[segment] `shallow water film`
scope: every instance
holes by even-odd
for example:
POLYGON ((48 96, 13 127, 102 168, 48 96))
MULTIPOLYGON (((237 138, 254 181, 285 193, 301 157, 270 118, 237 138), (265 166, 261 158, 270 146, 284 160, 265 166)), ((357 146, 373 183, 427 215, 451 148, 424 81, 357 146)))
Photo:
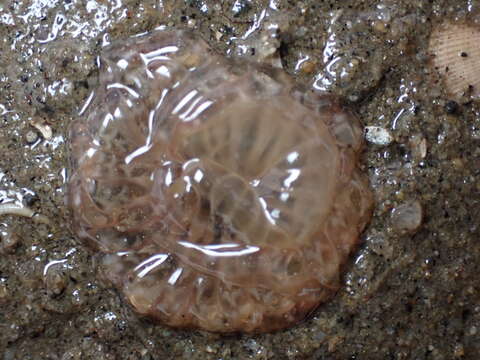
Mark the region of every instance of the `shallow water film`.
MULTIPOLYGON (((27 1, 4 1, 0 6, 0 142, 3 152, 0 163, 0 359, 262 359, 476 359, 480 351, 479 260, 479 159, 480 119, 476 88, 478 81, 469 71, 475 67, 475 39, 456 44, 460 30, 475 37, 478 32, 479 5, 472 0, 396 1, 315 1, 249 0, 80 1, 33 0, 27 1), (293 80, 289 86, 332 96, 357 114, 362 127, 365 146, 356 164, 367 176, 376 202, 373 217, 360 239, 358 250, 345 262, 336 294, 299 324, 273 333, 224 336, 195 330, 178 330, 140 316, 108 266, 113 264, 92 255, 92 248, 69 227, 74 214, 65 206, 66 184, 69 175, 67 147, 70 125, 89 112, 101 80, 102 54, 109 46, 137 34, 154 32, 158 28, 191 32, 203 39, 219 58, 241 63, 247 61, 277 70, 267 74, 274 80, 284 70, 293 80)), ((204 128, 193 128, 199 140, 207 133, 204 128)), ((192 139, 186 128, 177 139, 192 139)), ((235 178, 236 192, 246 184, 235 178)))

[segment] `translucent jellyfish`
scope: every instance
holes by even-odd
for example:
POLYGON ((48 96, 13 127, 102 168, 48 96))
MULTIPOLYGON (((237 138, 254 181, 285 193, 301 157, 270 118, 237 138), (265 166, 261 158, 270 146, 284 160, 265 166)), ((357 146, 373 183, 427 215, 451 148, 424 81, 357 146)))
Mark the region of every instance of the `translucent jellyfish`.
POLYGON ((72 167, 67 199, 73 215, 73 230, 79 238, 91 244, 100 258, 102 272, 123 294, 137 312, 173 327, 194 328, 217 332, 263 332, 285 328, 303 319, 339 288, 342 268, 370 217, 373 202, 366 178, 356 166, 362 143, 362 131, 355 117, 340 107, 333 98, 320 97, 296 87, 286 73, 257 64, 233 62, 214 53, 204 41, 185 31, 156 31, 113 44, 102 53, 98 88, 83 117, 73 123, 70 134, 72 167))

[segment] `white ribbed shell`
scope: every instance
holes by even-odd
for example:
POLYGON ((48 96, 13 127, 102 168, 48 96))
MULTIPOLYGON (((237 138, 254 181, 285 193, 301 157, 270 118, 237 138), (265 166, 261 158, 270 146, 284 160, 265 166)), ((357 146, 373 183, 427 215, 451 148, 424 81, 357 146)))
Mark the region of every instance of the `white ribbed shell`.
POLYGON ((429 47, 430 52, 433 56, 433 65, 443 76, 448 93, 458 100, 464 97, 480 98, 480 28, 475 27, 463 24, 456 24, 446 23, 434 30, 431 36, 429 47))

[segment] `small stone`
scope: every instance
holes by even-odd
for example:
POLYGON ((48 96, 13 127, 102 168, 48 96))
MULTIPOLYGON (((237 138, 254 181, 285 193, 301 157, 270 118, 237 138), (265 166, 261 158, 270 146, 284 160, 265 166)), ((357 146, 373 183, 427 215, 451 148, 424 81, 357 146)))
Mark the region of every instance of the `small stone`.
POLYGON ((427 142, 425 138, 421 135, 419 134, 418 134, 411 136, 409 144, 413 160, 420 161, 426 157, 427 151, 427 142))
POLYGON ((452 158, 451 163, 452 165, 455 169, 460 170, 464 168, 465 164, 462 158, 457 157, 453 159, 452 158))
POLYGON ((382 256, 386 259, 392 258, 394 254, 394 249, 391 243, 385 237, 383 233, 372 232, 372 234, 369 234, 366 241, 370 249, 376 254, 382 256))
POLYGON ((39 199, 38 195, 29 193, 27 193, 24 197, 24 202, 26 206, 30 207, 36 203, 39 199))
POLYGON ((34 143, 38 140, 38 136, 39 137, 37 132, 33 130, 29 130, 25 135, 25 139, 27 143, 28 144, 30 145, 34 143))
POLYGON ((328 352, 335 352, 338 345, 342 343, 344 340, 344 338, 342 336, 338 335, 333 335, 328 341, 328 348, 327 346, 328 352))
POLYGON ((472 336, 476 335, 478 331, 478 330, 476 326, 472 326, 469 330, 469 335, 472 336))
POLYGON ((423 216, 423 210, 421 205, 419 201, 415 200, 408 202, 404 203, 393 209, 391 216, 392 224, 393 228, 400 233, 412 233, 417 231, 420 226, 422 222, 423 216))
POLYGON ((464 356, 465 354, 465 352, 463 344, 459 343, 455 345, 454 352, 454 357, 456 358, 460 358, 464 356))
POLYGON ((455 114, 458 112, 459 108, 459 106, 457 102, 453 100, 449 100, 445 105, 445 111, 449 114, 455 114))
POLYGON ((17 234, 10 231, 1 231, 0 234, 1 238, 0 239, 0 249, 3 250, 8 253, 13 253, 18 245, 20 240, 19 236, 17 234))
POLYGON ((215 30, 215 37, 217 41, 220 41, 221 37, 222 39, 223 34, 222 32, 217 30, 216 32, 215 30))
POLYGON ((365 128, 365 137, 368 142, 378 145, 388 145, 393 141, 393 137, 387 129, 381 127, 375 126, 368 126, 366 127, 365 128))
POLYGON ((388 27, 386 23, 382 21, 376 20, 378 21, 374 21, 372 25, 373 25, 374 30, 379 32, 384 33, 388 31, 388 27))
POLYGON ((127 327, 125 321, 114 311, 106 311, 102 309, 97 309, 95 312, 95 316, 93 320, 94 331, 100 339, 111 342, 117 341, 121 338, 127 327))
POLYGON ((234 17, 238 17, 246 13, 251 9, 251 5, 247 1, 243 0, 236 0, 231 9, 232 12, 234 17))
POLYGON ((45 282, 48 291, 53 298, 63 292, 67 285, 67 280, 65 275, 59 267, 52 267, 52 269, 46 273, 45 282))
POLYGON ((316 67, 316 63, 314 61, 308 60, 307 60, 300 65, 300 71, 305 74, 311 74, 315 71, 316 67))
POLYGON ((7 301, 9 297, 10 294, 6 285, 6 283, 2 282, 2 279, 0 279, 0 303, 3 303, 7 301))
POLYGON ((205 349, 206 352, 210 353, 214 353, 217 351, 209 345, 207 345, 205 349))

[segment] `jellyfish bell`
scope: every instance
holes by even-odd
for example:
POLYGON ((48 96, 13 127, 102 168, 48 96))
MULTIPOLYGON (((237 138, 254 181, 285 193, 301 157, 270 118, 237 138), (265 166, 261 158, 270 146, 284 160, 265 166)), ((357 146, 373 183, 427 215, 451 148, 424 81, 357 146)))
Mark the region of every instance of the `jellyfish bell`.
POLYGON ((321 97, 298 89, 287 74, 257 64, 232 62, 212 52, 204 41, 185 31, 163 30, 118 42, 105 49, 101 57, 100 81, 94 97, 83 116, 73 123, 71 130, 72 175, 69 181, 67 196, 72 212, 72 228, 79 238, 88 242, 101 258, 103 273, 125 296, 137 312, 174 327, 202 329, 217 332, 265 332, 289 327, 302 319, 338 290, 342 267, 358 242, 359 236, 370 218, 373 201, 366 177, 357 167, 362 141, 362 132, 357 119, 330 97, 321 97))

